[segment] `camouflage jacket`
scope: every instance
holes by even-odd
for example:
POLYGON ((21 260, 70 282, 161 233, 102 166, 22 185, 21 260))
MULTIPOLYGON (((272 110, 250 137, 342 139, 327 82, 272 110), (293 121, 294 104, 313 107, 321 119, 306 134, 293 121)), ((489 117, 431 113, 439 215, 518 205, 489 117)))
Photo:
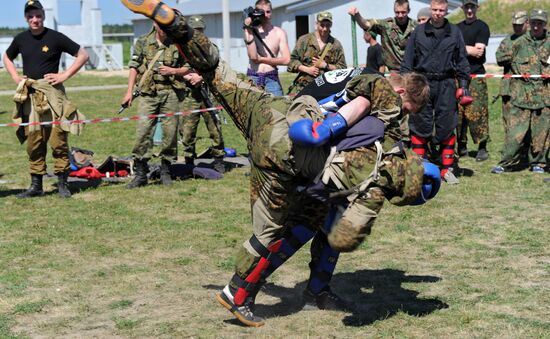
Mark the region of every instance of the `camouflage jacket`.
POLYGON ((395 71, 400 69, 400 65, 404 57, 405 49, 407 45, 407 41, 417 25, 416 21, 409 18, 408 25, 404 33, 401 31, 394 18, 389 18, 385 19, 372 19, 366 20, 368 26, 370 26, 372 30, 381 36, 381 43, 383 51, 382 55, 384 64, 391 71, 395 71))
MULTIPOLYGON (((530 33, 527 33, 513 42, 511 60, 511 68, 513 74, 550 74, 550 37, 547 32, 545 39, 535 40, 530 33)), ((510 90, 513 94, 512 99, 512 104, 518 107, 529 109, 540 109, 550 106, 550 79, 532 78, 511 78, 510 90)))
MULTIPOLYGON (((503 39, 498 48, 496 52, 496 59, 499 66, 503 67, 503 74, 512 74, 511 62, 512 56, 512 46, 514 41, 520 37, 520 36, 513 34, 503 39)), ((500 96, 510 96, 510 79, 502 79, 500 85, 500 96)))
POLYGON ((168 40, 165 45, 160 46, 156 39, 155 32, 153 28, 149 33, 141 37, 136 41, 132 55, 127 67, 136 69, 138 73, 137 83, 141 82, 141 78, 148 68, 150 63, 160 49, 164 51, 157 60, 155 65, 140 89, 142 93, 149 94, 156 94, 156 89, 160 86, 170 86, 177 90, 184 90, 186 87, 182 78, 173 75, 165 76, 160 74, 158 66, 162 64, 174 68, 179 68, 185 65, 184 59, 180 55, 175 44, 168 40))
MULTIPOLYGON (((316 40, 315 32, 311 32, 299 38, 291 54, 290 61, 288 65, 288 71, 294 73, 299 73, 298 67, 301 65, 312 66, 313 62, 312 61, 313 57, 320 57, 322 53, 316 40)), ((335 65, 337 69, 344 68, 347 66, 343 48, 340 42, 330 35, 327 44, 331 43, 331 48, 327 53, 324 59, 328 64, 335 65)), ((295 82, 305 85, 314 79, 311 75, 300 72, 298 76, 296 77, 295 82)), ((324 73, 321 69, 320 75, 324 73)))

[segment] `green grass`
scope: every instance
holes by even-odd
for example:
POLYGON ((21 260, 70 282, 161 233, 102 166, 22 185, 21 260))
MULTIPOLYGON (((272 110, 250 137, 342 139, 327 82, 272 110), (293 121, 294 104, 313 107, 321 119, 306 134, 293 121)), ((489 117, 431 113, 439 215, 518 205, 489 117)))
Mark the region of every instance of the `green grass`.
MULTIPOLYGON (((550 331, 550 263, 548 220, 549 186, 541 181, 547 176, 524 172, 493 175, 488 172, 498 161, 503 138, 500 103, 491 105, 491 159, 479 164, 471 158, 461 159, 461 166, 473 171, 473 177, 462 177, 459 186, 443 186, 437 198, 423 206, 398 208, 386 202, 372 233, 358 251, 341 256, 333 283, 336 292, 356 303, 359 312, 299 312, 299 299, 308 276, 309 249, 302 250, 275 274, 258 298, 258 315, 268 316, 267 325, 256 330, 235 325, 230 314, 215 302, 214 295, 231 277, 235 249, 251 234, 247 168, 233 169, 219 182, 194 179, 178 182, 168 188, 153 184, 130 192, 121 184, 104 183, 96 187, 83 187, 68 200, 58 199, 52 179, 45 178, 46 197, 19 201, 13 195, 29 185, 25 147, 17 143, 13 128, 0 128, 0 171, 10 183, 0 186, 0 337, 247 337, 449 337, 547 338, 550 331)), ((81 137, 70 137, 70 145, 95 150, 98 163, 111 154, 122 156, 130 154, 135 135, 135 122, 88 125, 81 137)), ((117 109, 124 90, 70 93, 70 97, 89 118, 108 117, 117 109)), ((245 144, 233 125, 223 125, 226 144, 246 154, 245 144)), ((0 112, 11 112, 13 106, 10 96, 0 96, 0 112)), ((209 146, 205 128, 200 124, 198 152, 209 146)), ((82 77, 82 84, 102 84, 105 77, 82 77)), ((490 80, 490 97, 497 93, 498 79, 490 80)), ((2 113, 0 123, 10 122, 10 113, 2 113)), ((292 74, 282 76, 287 86, 292 74)), ((135 107, 123 114, 135 115, 135 107)))

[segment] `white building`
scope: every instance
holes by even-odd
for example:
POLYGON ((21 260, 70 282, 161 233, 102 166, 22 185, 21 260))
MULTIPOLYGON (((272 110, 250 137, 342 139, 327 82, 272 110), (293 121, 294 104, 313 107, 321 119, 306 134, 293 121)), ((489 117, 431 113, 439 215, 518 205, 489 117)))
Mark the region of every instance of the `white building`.
MULTIPOLYGON (((331 11, 333 19, 332 35, 340 41, 344 47, 347 64, 352 65, 353 61, 352 36, 352 28, 350 16, 346 13, 350 6, 354 6, 358 8, 363 16, 367 18, 385 18, 394 16, 393 9, 394 0, 358 0, 354 1, 346 0, 272 0, 273 10, 272 23, 286 30, 291 51, 300 35, 315 30, 315 22, 316 14, 322 11, 331 11)), ((202 0, 200 1, 184 1, 177 6, 184 15, 202 15, 206 23, 206 33, 220 49, 222 56, 224 47, 223 42, 222 17, 222 0, 202 0)), ((245 72, 248 64, 248 58, 242 36, 242 12, 244 8, 254 5, 255 0, 231 0, 229 4, 230 8, 230 19, 231 41, 230 64, 235 70, 245 72)), ((151 23, 149 19, 137 15, 133 18, 135 38, 150 31, 151 23)), ((362 37, 362 30, 357 25, 358 63, 365 63, 366 59, 367 46, 362 37)), ((410 16, 416 20, 416 14, 421 8, 429 6, 430 0, 410 0, 411 11, 410 16)), ((461 0, 451 1, 449 3, 449 9, 454 10, 460 6, 461 0)))

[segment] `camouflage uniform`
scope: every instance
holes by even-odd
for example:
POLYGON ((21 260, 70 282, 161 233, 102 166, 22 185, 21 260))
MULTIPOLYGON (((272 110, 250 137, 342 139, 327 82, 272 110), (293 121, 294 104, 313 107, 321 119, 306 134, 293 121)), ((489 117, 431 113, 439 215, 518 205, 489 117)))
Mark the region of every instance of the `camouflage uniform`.
MULTIPOLYGON (((202 74, 219 103, 225 108, 247 141, 251 163, 251 199, 254 234, 261 244, 266 247, 281 234, 289 218, 289 210, 297 186, 305 181, 310 181, 322 171, 330 151, 329 147, 307 148, 293 145, 288 136, 288 125, 299 119, 307 117, 320 122, 324 116, 314 98, 304 95, 293 101, 287 97, 274 97, 246 81, 242 81, 227 65, 219 61, 218 50, 203 34, 196 32, 191 37, 184 17, 178 16, 176 22, 165 30, 177 37, 183 54, 191 66, 202 74)), ((397 204, 406 204, 414 200, 419 193, 423 175, 422 165, 418 157, 390 155, 385 158, 380 180, 358 196, 348 208, 357 208, 369 216, 356 227, 363 231, 371 226, 381 207, 384 197, 397 204)), ((337 157, 343 161, 329 164, 335 169, 335 176, 342 184, 344 189, 354 188, 370 176, 375 165, 371 160, 377 156, 374 145, 337 153, 337 157)), ((247 240, 243 245, 247 254, 237 261, 237 267, 250 267, 258 257, 257 252, 247 240)), ((349 94, 362 95, 369 91, 368 82, 359 76, 355 82, 348 84, 349 94)), ((392 98, 391 107, 398 111, 401 103, 399 95, 392 91, 385 94, 392 98)), ((372 111, 379 111, 381 118, 387 110, 373 107, 372 111)), ((340 222, 349 224, 349 220, 343 218, 340 222)))
MULTIPOLYGON (((502 101, 502 114, 505 136, 505 140, 508 140, 510 131, 516 127, 511 124, 512 120, 517 121, 517 119, 513 119, 510 115, 511 107, 511 98, 512 94, 510 88, 511 79, 503 78, 500 83, 499 95, 502 101)), ((506 37, 500 44, 496 52, 496 57, 498 65, 503 67, 503 75, 512 74, 511 62, 513 49, 512 48, 514 41, 521 36, 513 34, 506 37)), ((521 160, 522 153, 517 151, 516 154, 512 155, 510 159, 512 163, 518 164, 521 160)), ((506 141, 501 153, 507 152, 506 141)))
MULTIPOLYGON (((213 157, 217 158, 225 156, 224 148, 224 144, 222 135, 221 126, 219 119, 214 111, 207 111, 209 112, 194 113, 188 116, 183 117, 180 123, 180 133, 182 140, 184 158, 195 158, 196 156, 195 149, 197 129, 200 121, 200 117, 202 116, 206 124, 209 136, 213 143, 210 149, 213 157)), ((205 108, 207 108, 202 96, 200 88, 192 88, 190 94, 183 102, 181 106, 183 111, 194 110, 205 108)), ((212 103, 214 101, 208 90, 206 90, 212 103)))
MULTIPOLYGON (((313 57, 320 57, 322 53, 317 42, 315 32, 311 32, 300 37, 296 43, 296 45, 291 54, 290 61, 288 65, 288 72, 297 73, 299 72, 298 67, 301 65, 312 66, 313 62, 312 61, 313 57)), ((331 48, 327 53, 324 59, 328 64, 336 66, 337 69, 346 68, 347 65, 343 48, 340 42, 330 35, 327 42, 332 44, 331 48)), ((289 89, 289 93, 298 93, 310 82, 315 78, 307 73, 300 72, 289 89)), ((321 75, 326 71, 320 70, 319 75, 321 75)))
MULTIPOLYGON (((163 50, 154 67, 140 89, 141 93, 138 109, 138 115, 143 116, 171 113, 178 111, 179 105, 187 94, 187 89, 182 81, 174 76, 164 76, 159 73, 158 66, 162 64, 174 68, 182 67, 184 62, 175 45, 168 42, 166 46, 160 46, 156 39, 155 30, 153 29, 148 34, 141 37, 136 42, 132 56, 128 66, 137 70, 138 74, 138 82, 147 69, 150 63, 159 50, 163 50)), ((161 123, 163 135, 159 156, 166 161, 175 162, 177 158, 177 140, 178 116, 140 120, 137 127, 137 135, 135 145, 132 151, 134 158, 141 161, 147 161, 152 157, 153 135, 156 124, 161 123)))
POLYGON ((404 32, 398 26, 395 18, 388 18, 386 19, 372 19, 366 20, 367 25, 371 27, 371 30, 375 32, 381 36, 381 43, 383 50, 383 61, 385 66, 391 71, 399 71, 401 63, 403 59, 407 42, 412 32, 417 26, 417 22, 409 18, 407 27, 404 32))
MULTIPOLYGON (((511 168, 518 164, 520 151, 524 142, 528 143, 530 138, 528 156, 529 164, 544 167, 548 160, 550 144, 550 80, 537 78, 512 78, 510 83, 511 103, 509 115, 509 124, 510 128, 506 136, 500 165, 506 168, 511 168)), ((501 55, 501 62, 511 63, 512 74, 550 74, 550 37, 546 31, 546 38, 538 40, 533 38, 531 33, 527 33, 514 41, 511 55, 501 55)))
POLYGON ((457 127, 458 133, 458 139, 459 145, 466 145, 468 141, 467 132, 469 128, 472 141, 476 144, 489 142, 489 123, 488 119, 489 115, 488 108, 488 90, 486 78, 475 78, 470 81, 469 88, 471 94, 473 98, 473 102, 468 106, 459 105, 458 123, 457 127))

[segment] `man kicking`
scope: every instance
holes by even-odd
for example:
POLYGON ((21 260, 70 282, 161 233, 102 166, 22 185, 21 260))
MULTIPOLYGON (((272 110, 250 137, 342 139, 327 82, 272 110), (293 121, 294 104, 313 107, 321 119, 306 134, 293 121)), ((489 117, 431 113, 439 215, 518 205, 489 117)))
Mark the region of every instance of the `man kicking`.
POLYGON ((286 97, 274 97, 246 81, 241 80, 224 62, 220 62, 217 48, 204 35, 189 28, 184 17, 161 2, 154 0, 131 1, 121 0, 125 7, 154 19, 175 41, 189 64, 202 75, 218 101, 226 110, 247 141, 251 166, 251 199, 253 234, 237 252, 235 274, 227 286, 217 296, 218 301, 235 315, 239 321, 249 326, 263 326, 264 320, 253 313, 254 297, 265 278, 294 251, 288 249, 292 237, 301 239, 298 248, 308 236, 318 235, 317 242, 323 245, 310 264, 312 275, 306 292, 315 304, 328 300, 321 295, 334 297, 327 285, 315 283, 325 267, 319 267, 319 262, 330 262, 335 251, 352 251, 358 247, 369 232, 385 199, 399 206, 429 200, 438 192, 439 172, 395 144, 400 134, 392 135, 393 127, 399 120, 401 111, 415 112, 423 106, 428 94, 427 79, 414 73, 393 79, 393 85, 381 77, 360 74, 347 84, 344 92, 331 97, 320 105, 313 97, 306 95, 293 99, 286 97), (328 220, 325 228, 325 217, 330 213, 328 220))

